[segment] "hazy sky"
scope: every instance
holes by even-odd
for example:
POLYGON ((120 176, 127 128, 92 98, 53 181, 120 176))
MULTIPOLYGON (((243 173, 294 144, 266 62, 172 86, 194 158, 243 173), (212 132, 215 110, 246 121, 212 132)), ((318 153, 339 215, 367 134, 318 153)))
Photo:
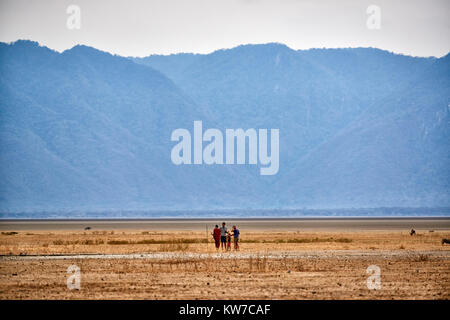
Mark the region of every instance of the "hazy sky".
POLYGON ((255 43, 281 42, 294 49, 333 47, 376 47, 387 50, 417 56, 442 56, 450 52, 450 0, 243 0, 149 0, 145 1, 123 0, 35 0, 0 0, 0 42, 10 42, 20 39, 30 39, 59 51, 67 49, 77 44, 85 44, 99 49, 126 56, 145 56, 155 53, 195 52, 206 53, 222 48, 229 48, 240 44, 255 43), (66 11, 70 4, 78 5, 81 11, 81 29, 68 30, 66 23, 69 16, 66 11), (380 9, 380 29, 369 29, 366 23, 370 15, 365 12, 370 5, 377 5, 380 9))

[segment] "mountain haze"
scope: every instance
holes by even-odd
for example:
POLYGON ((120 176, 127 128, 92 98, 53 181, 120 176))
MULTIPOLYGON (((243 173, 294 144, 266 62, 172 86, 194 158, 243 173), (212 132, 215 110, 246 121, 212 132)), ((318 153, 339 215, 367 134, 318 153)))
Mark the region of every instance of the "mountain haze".
POLYGON ((245 45, 208 54, 181 54, 140 58, 119 57, 82 45, 60 53, 29 41, 18 41, 12 44, 0 44, 0 211, 58 210, 78 208, 88 210, 119 209, 312 208, 381 207, 385 206, 424 207, 450 206, 450 109, 449 55, 442 58, 421 58, 398 55, 374 48, 293 50, 283 44, 245 45), (249 128, 278 128, 280 132, 280 169, 276 176, 260 176, 258 166, 176 166, 170 161, 171 132, 179 127, 192 130, 193 120, 202 120, 204 129, 249 128))

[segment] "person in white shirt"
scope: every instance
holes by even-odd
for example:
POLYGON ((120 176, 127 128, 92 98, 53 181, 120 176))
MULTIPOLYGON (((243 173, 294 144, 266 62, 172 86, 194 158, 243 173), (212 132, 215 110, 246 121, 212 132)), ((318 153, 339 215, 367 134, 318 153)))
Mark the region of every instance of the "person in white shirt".
POLYGON ((222 250, 226 250, 227 234, 228 231, 225 225, 227 224, 224 222, 223 221, 222 226, 220 229, 221 235, 221 244, 222 250))

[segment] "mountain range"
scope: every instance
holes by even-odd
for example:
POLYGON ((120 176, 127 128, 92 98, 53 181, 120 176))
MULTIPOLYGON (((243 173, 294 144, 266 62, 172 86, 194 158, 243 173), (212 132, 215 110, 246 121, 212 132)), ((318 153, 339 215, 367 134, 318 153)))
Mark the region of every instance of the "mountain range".
POLYGON ((244 45, 207 54, 150 55, 144 58, 121 57, 80 45, 59 53, 34 42, 21 40, 10 44, 0 43, 0 212, 27 212, 43 210, 131 210, 236 209, 398 207, 450 207, 450 54, 440 58, 409 57, 373 48, 357 48, 294 50, 282 44, 244 45), (204 127, 224 130, 228 128, 277 128, 280 132, 280 162, 278 175, 261 176, 257 167, 249 165, 174 165, 170 159, 172 131, 178 128, 192 129, 194 120, 202 120, 204 127))

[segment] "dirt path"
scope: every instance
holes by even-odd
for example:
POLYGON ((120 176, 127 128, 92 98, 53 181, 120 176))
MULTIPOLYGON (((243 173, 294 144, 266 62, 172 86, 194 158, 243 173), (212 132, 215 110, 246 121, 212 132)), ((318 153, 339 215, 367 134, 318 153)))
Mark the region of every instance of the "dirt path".
POLYGON ((450 260, 450 251, 446 250, 435 250, 417 251, 399 250, 395 251, 389 250, 372 250, 368 251, 354 250, 324 250, 322 251, 270 252, 252 253, 241 253, 237 252, 223 253, 180 253, 166 252, 133 254, 92 254, 48 255, 6 255, 0 256, 0 261, 35 260, 57 260, 80 259, 150 259, 154 260, 167 259, 242 259, 256 258, 279 259, 306 259, 323 258, 346 259, 383 259, 409 257, 426 256, 429 258, 438 258, 446 260, 450 260))

